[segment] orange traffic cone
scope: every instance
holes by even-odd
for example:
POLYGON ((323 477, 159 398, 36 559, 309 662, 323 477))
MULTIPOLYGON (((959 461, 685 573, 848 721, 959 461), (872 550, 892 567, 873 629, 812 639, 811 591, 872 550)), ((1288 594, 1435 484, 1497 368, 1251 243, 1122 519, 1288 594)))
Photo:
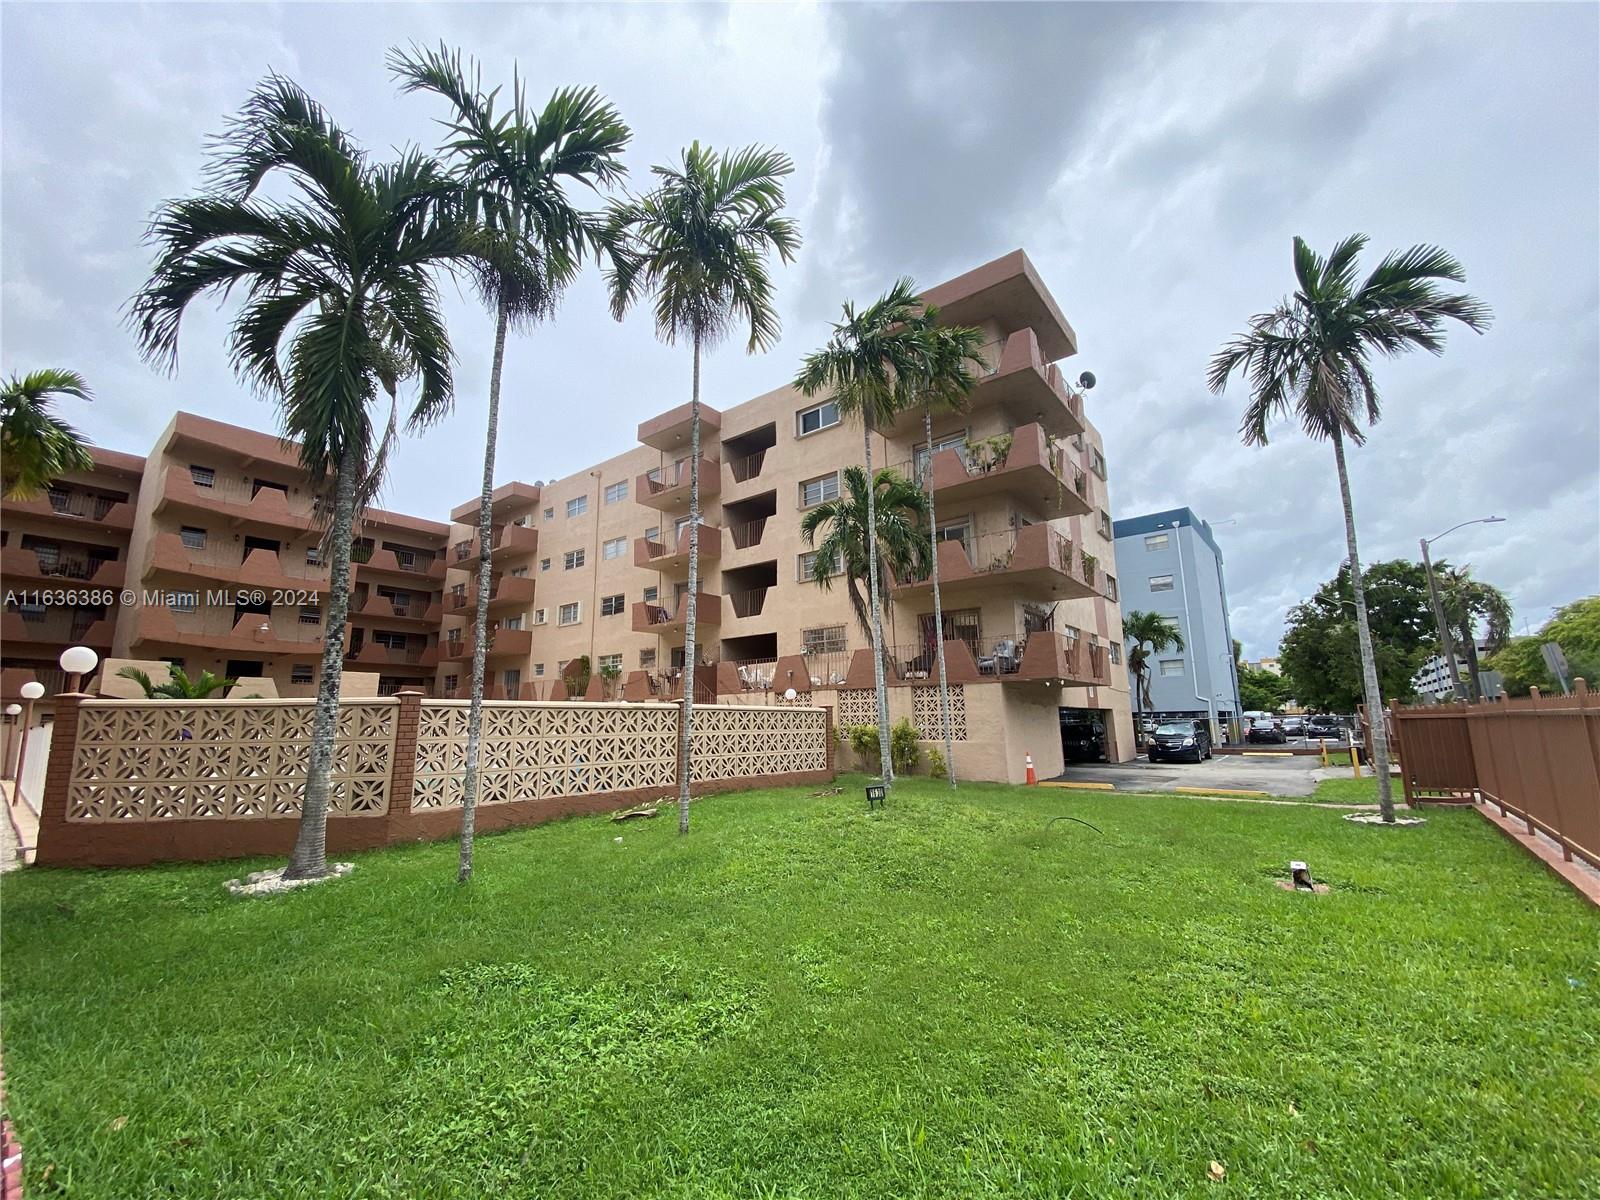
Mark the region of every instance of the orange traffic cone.
POLYGON ((1025 781, 1026 785, 1035 785, 1037 782, 1034 761, 1030 753, 1025 753, 1025 781))

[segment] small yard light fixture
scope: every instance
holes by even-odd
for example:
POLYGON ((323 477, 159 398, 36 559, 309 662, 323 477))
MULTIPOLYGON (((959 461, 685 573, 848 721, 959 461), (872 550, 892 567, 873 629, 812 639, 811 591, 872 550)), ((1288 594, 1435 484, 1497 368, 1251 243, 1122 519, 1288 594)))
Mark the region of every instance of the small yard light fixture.
POLYGON ((4 713, 7 719, 8 733, 5 749, 5 758, 4 765, 7 769, 4 774, 6 778, 15 778, 15 773, 10 770, 12 759, 12 745, 16 742, 19 729, 25 737, 26 730, 21 727, 18 718, 22 711, 23 706, 13 703, 5 706, 4 713))
POLYGON ((93 671, 100 661, 94 649, 84 646, 73 646, 62 652, 59 661, 60 668, 67 674, 67 692, 78 692, 83 676, 93 671))
POLYGON ((868 809, 879 808, 883 806, 887 788, 882 784, 866 785, 865 791, 868 809))
POLYGON ((798 694, 794 688, 790 687, 784 692, 784 699, 787 701, 792 702, 797 699, 798 694))
POLYGON ((21 740, 17 755, 16 771, 14 777, 17 781, 17 786, 13 793, 13 800, 20 796, 21 782, 23 778, 26 759, 28 734, 32 724, 32 713, 34 702, 43 697, 45 690, 44 685, 35 680, 21 685, 20 694, 24 702, 22 707, 23 715, 20 723, 21 731, 21 740))

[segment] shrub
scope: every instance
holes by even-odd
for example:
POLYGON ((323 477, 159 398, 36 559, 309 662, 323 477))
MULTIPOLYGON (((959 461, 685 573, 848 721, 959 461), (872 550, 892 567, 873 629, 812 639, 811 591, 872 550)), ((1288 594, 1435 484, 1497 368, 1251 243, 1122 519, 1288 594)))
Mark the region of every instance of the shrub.
POLYGON ((942 753, 937 747, 929 747, 928 756, 929 776, 936 778, 944 778, 947 773, 947 765, 942 753))
POLYGON ((891 728, 891 763, 896 774, 909 775, 915 772, 921 755, 920 748, 917 743, 919 733, 908 718, 903 718, 891 728))

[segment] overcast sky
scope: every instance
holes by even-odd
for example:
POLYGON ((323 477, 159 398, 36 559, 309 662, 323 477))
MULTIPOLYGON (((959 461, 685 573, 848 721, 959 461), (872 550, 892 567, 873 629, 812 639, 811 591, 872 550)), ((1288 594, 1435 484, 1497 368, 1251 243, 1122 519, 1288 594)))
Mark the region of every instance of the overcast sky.
MULTIPOLYGON (((564 84, 595 84, 617 104, 636 134, 628 159, 636 180, 695 137, 719 147, 768 142, 796 159, 789 197, 806 239, 798 263, 776 273, 784 339, 764 357, 725 346, 705 364, 705 400, 722 408, 784 383, 846 297, 869 300, 901 273, 927 286, 1019 246, 1026 249, 1080 336, 1080 354, 1062 366, 1099 376, 1088 409, 1107 440, 1114 517, 1186 504, 1220 527, 1236 631, 1251 658, 1275 652, 1286 610, 1333 572, 1345 553, 1331 450, 1285 426, 1266 449, 1245 449, 1236 435, 1243 391, 1213 397, 1203 386, 1207 356, 1290 288, 1290 238, 1300 233, 1321 249, 1359 230, 1380 250, 1430 240, 1455 252, 1497 320, 1487 336, 1452 331, 1446 354, 1379 366, 1386 417, 1351 463, 1363 558, 1414 556, 1417 538, 1494 511, 1508 523, 1462 530, 1437 547, 1512 595, 1519 625, 1600 587, 1600 26, 1595 5, 1165 6, 1068 4, 775 7, 408 5, 31 5, 3 4, 3 372, 67 365, 87 374, 99 398, 74 418, 101 445, 144 453, 176 407, 271 430, 274 411, 233 382, 222 351, 227 313, 205 308, 186 321, 176 378, 141 364, 119 314, 149 265, 141 228, 154 204, 197 188, 205 142, 269 67, 296 78, 372 150, 435 139, 428 100, 397 96, 382 63, 388 46, 442 39, 484 59, 490 79, 508 78, 514 56, 536 97, 564 84)), ((657 345, 644 318, 612 322, 594 277, 573 288, 557 321, 508 349, 499 478, 557 478, 626 448, 639 421, 688 399, 689 355, 657 345)), ((448 316, 459 361, 457 414, 397 455, 385 504, 438 519, 477 491, 491 328, 470 297, 451 295, 448 316)))

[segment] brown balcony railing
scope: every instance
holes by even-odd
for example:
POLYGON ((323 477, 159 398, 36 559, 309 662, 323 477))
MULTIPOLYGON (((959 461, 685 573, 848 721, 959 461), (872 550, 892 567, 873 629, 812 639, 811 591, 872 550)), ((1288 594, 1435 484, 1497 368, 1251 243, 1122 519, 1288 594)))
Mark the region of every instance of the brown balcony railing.
POLYGON ((126 500, 90 493, 66 490, 51 489, 48 494, 50 507, 56 514, 90 518, 97 520, 102 518, 117 504, 126 500))
POLYGON ((762 517, 753 520, 737 524, 731 527, 730 532, 734 546, 738 549, 743 549, 758 545, 761 541, 768 518, 762 517))
POLYGON ((763 468, 766 449, 731 460, 730 466, 734 480, 741 483, 759 477, 763 468))
POLYGON ((748 617, 760 615, 763 610, 768 591, 766 587, 734 592, 729 594, 736 617, 748 617))

